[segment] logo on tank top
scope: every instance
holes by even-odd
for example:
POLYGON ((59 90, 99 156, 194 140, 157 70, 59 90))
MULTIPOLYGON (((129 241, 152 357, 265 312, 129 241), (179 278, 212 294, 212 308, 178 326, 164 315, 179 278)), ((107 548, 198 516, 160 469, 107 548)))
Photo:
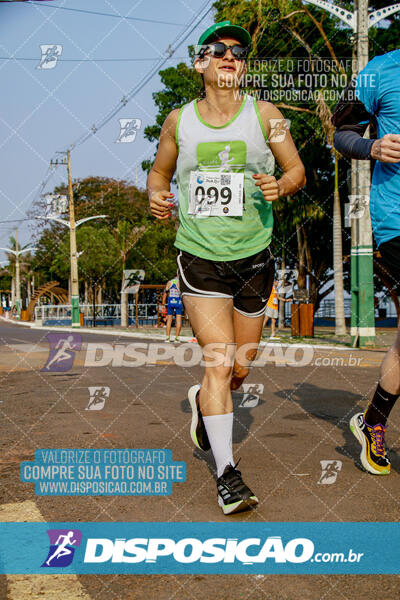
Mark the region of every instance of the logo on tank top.
POLYGON ((217 172, 244 172, 247 159, 247 147, 245 142, 240 139, 235 141, 207 142, 198 143, 197 148, 197 160, 198 170, 217 172))

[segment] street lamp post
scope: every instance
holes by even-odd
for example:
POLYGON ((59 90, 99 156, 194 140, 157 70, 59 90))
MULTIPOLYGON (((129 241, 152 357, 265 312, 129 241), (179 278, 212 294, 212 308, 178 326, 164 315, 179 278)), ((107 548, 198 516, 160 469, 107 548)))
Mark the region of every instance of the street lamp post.
MULTIPOLYGON (((352 219, 351 236, 351 336, 353 345, 362 345, 375 343, 373 268, 373 252, 372 233, 369 209, 366 209, 360 218, 352 219)), ((368 29, 375 24, 400 10, 400 2, 368 13, 368 0, 354 0, 355 10, 351 12, 325 0, 304 0, 334 15, 353 30, 356 38, 356 59, 354 67, 353 78, 368 64, 368 29)), ((352 193, 363 199, 370 197, 370 165, 368 161, 352 161, 352 193)))
POLYGON ((74 209, 73 193, 71 171, 70 151, 68 149, 67 154, 68 184, 69 196, 69 215, 70 237, 70 248, 71 292, 72 318, 72 327, 80 327, 79 302, 78 264, 76 242, 76 229, 74 209))
POLYGON ((77 253, 76 242, 76 230, 80 225, 93 219, 106 218, 108 215, 99 215, 87 217, 75 222, 74 211, 70 209, 69 214, 70 218, 69 221, 58 217, 48 216, 35 216, 39 219, 51 220, 62 224, 70 229, 70 261, 71 283, 71 295, 72 317, 72 327, 80 327, 79 291, 78 278, 78 270, 77 259, 81 253, 77 253), (72 222, 71 219, 71 213, 72 215, 72 222))
POLYGON ((8 248, 0 248, 0 249, 10 253, 14 254, 15 258, 15 277, 16 295, 15 302, 17 314, 20 315, 21 309, 21 300, 20 277, 20 270, 19 255, 23 253, 36 249, 32 247, 26 248, 19 250, 18 243, 18 234, 16 229, 16 234, 15 238, 16 242, 16 246, 15 250, 8 248))

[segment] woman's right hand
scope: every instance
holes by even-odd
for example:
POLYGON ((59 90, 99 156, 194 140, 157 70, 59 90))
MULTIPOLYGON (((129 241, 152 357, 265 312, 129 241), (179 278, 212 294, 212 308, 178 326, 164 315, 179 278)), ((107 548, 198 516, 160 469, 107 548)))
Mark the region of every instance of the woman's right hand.
POLYGON ((171 215, 171 208, 175 205, 169 201, 174 197, 174 194, 166 190, 161 190, 152 194, 150 198, 150 209, 153 216, 158 219, 161 220, 169 218, 171 215))

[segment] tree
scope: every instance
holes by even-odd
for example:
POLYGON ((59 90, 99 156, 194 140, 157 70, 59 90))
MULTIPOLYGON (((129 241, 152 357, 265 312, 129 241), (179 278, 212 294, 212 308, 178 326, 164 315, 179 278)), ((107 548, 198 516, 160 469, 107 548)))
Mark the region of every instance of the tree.
MULTIPOLYGON (((87 281, 92 293, 92 300, 94 307, 97 287, 106 285, 115 278, 117 271, 117 267, 120 259, 116 242, 107 225, 102 226, 84 225, 78 228, 76 233, 77 241, 77 246, 80 252, 78 267, 79 276, 81 280, 87 281)), ((69 277, 69 233, 67 233, 59 245, 58 250, 53 260, 51 271, 58 277, 64 279, 69 277)))
MULTIPOLYGON (((154 220, 149 211, 147 194, 127 181, 120 181, 104 177, 89 177, 81 180, 74 180, 73 186, 76 220, 100 214, 107 214, 107 220, 90 221, 90 231, 98 231, 100 238, 105 229, 112 236, 115 244, 115 252, 113 262, 105 278, 101 279, 97 285, 106 286, 105 296, 108 303, 120 302, 121 274, 124 268, 140 268, 146 271, 146 283, 162 283, 173 276, 176 271, 176 249, 173 245, 176 231, 176 219, 172 218, 169 222, 162 225, 154 220)), ((67 288, 70 274, 69 231, 63 226, 52 221, 34 220, 35 228, 33 232, 34 244, 37 249, 32 265, 37 286, 56 278, 62 287, 67 288)), ((84 284, 86 289, 89 282, 89 277, 86 270, 86 248, 84 237, 81 232, 87 230, 89 225, 83 225, 77 228, 77 252, 85 251, 79 258, 79 278, 82 296, 84 284)), ((31 215, 45 215, 45 202, 41 200, 34 205, 31 215)), ((65 184, 55 187, 54 193, 66 194, 65 184)))

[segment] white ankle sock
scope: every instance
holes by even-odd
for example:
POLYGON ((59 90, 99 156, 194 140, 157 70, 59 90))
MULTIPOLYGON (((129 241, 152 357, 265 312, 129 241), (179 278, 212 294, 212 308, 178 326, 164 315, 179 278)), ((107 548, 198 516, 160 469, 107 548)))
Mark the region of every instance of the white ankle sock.
POLYGON ((232 413, 208 416, 203 416, 203 420, 216 464, 217 468, 217 477, 221 476, 225 468, 229 464, 234 465, 232 450, 233 411, 232 413))

